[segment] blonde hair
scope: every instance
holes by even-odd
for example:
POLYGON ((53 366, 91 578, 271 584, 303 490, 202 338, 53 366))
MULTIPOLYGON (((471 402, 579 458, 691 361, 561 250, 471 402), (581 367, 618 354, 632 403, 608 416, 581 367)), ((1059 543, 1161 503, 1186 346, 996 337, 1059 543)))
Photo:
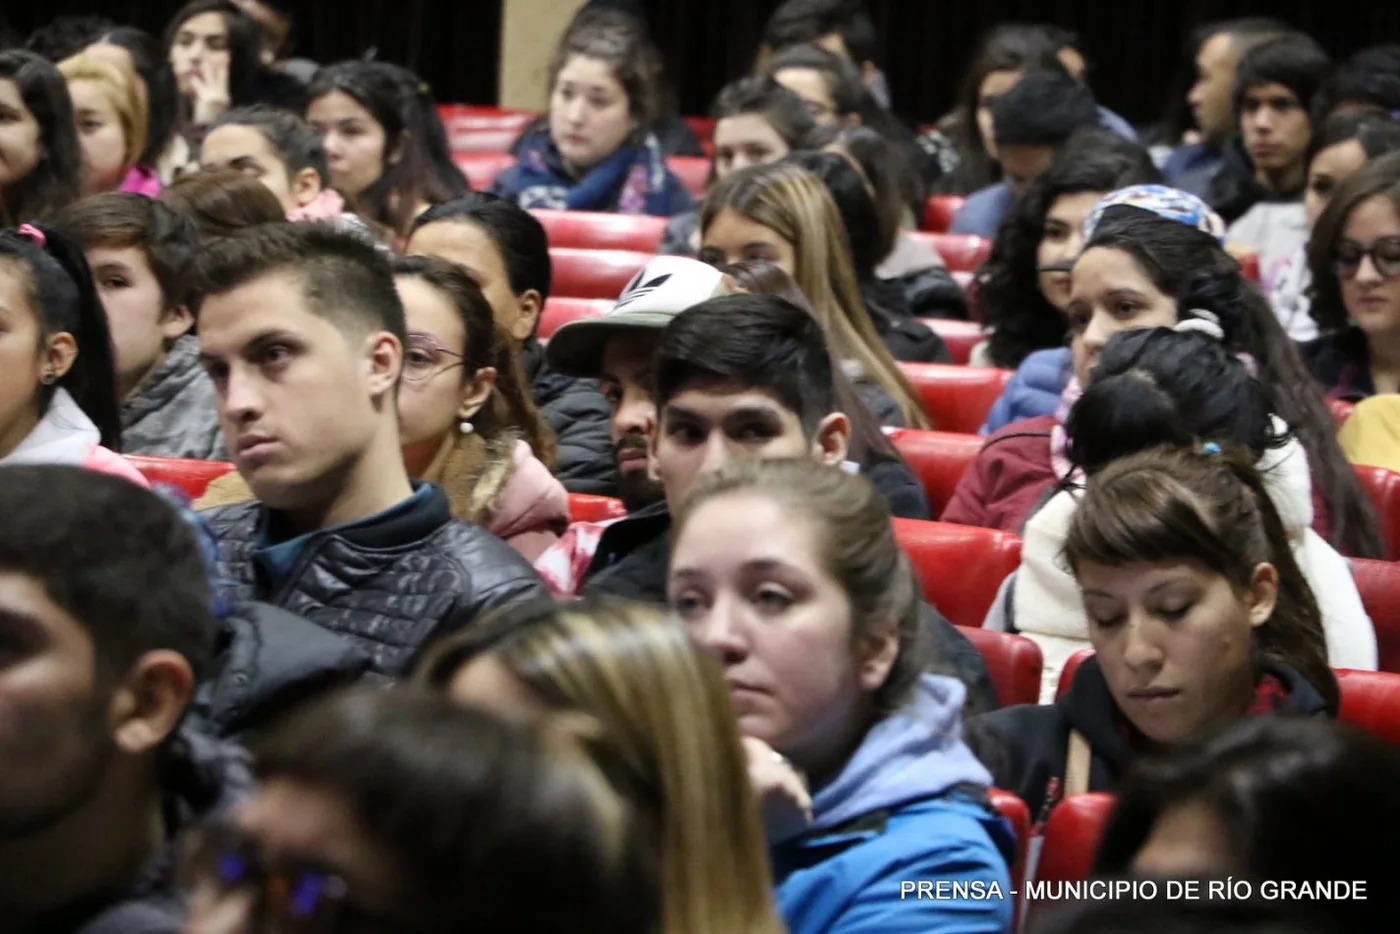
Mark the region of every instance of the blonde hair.
POLYGON ((657 608, 611 599, 568 604, 539 603, 507 608, 434 646, 414 676, 419 683, 444 691, 467 662, 489 653, 552 709, 584 712, 598 720, 631 776, 630 786, 648 796, 660 829, 665 934, 779 934, 784 930, 775 910, 765 840, 727 687, 715 662, 692 642, 684 626, 657 608))
POLYGON ((146 148, 148 119, 137 88, 121 69, 83 54, 78 54, 62 61, 57 67, 69 85, 79 81, 92 81, 103 90, 120 120, 126 142, 125 168, 129 169, 135 165, 146 148))
POLYGON ((895 401, 908 427, 931 428, 916 393, 885 346, 867 310, 859 290, 839 211, 824 184, 814 174, 796 165, 777 163, 743 169, 726 177, 710 190, 702 207, 700 228, 705 231, 720 212, 728 208, 771 230, 791 244, 795 255, 795 282, 808 301, 826 333, 833 355, 843 362, 858 363, 863 378, 875 382, 895 401))

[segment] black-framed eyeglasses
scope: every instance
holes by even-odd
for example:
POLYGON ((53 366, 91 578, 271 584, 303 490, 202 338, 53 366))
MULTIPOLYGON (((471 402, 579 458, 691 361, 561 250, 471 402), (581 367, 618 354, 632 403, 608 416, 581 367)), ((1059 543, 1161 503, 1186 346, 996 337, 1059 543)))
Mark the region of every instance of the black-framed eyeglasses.
POLYGON ((426 381, 449 369, 464 366, 465 362, 463 355, 452 351, 444 347, 432 336, 421 332, 410 332, 405 349, 402 380, 413 383, 426 381))
POLYGON ((1400 236, 1390 236, 1377 239, 1368 247, 1364 247, 1352 241, 1344 240, 1334 249, 1333 270, 1340 278, 1349 279, 1356 276, 1364 259, 1369 257, 1378 273, 1382 276, 1388 278, 1400 276, 1400 236))

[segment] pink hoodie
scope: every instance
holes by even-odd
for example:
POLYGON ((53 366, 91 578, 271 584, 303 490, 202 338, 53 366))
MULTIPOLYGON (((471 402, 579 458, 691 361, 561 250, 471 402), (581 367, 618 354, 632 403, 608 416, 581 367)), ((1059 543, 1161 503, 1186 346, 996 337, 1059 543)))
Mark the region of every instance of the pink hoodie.
POLYGON ((153 169, 137 165, 131 168, 125 177, 118 190, 127 193, 135 193, 154 199, 160 196, 162 189, 160 178, 153 169))
POLYGON ((566 489, 535 456, 526 442, 517 440, 514 449, 514 470, 493 505, 490 530, 504 540, 529 561, 534 562, 567 529, 569 522, 569 505, 566 489))

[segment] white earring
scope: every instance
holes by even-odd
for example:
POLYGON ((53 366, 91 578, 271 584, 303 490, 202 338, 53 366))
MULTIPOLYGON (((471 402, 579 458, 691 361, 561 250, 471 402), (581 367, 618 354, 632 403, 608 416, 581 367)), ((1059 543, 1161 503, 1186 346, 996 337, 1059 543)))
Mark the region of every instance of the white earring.
POLYGON ((474 427, 471 421, 463 419, 459 424, 459 430, 462 435, 469 435, 474 431, 474 427))

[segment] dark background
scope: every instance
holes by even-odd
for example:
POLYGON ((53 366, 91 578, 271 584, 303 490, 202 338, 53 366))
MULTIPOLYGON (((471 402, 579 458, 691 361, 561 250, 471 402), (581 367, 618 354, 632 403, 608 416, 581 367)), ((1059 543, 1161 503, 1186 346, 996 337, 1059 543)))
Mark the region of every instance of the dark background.
MULTIPOLYGON (((1310 32, 1336 57, 1379 42, 1400 42, 1400 3, 1390 0, 960 0, 866 0, 886 40, 885 63, 897 110, 912 120, 931 122, 951 107, 959 79, 982 32, 1003 21, 1051 21, 1078 32, 1092 67, 1091 82, 1101 101, 1139 124, 1157 119, 1181 93, 1178 85, 1187 37, 1196 26, 1217 19, 1245 15, 1272 15, 1310 32)), ((325 62, 356 56, 376 47, 381 57, 408 64, 429 81, 439 100, 490 104, 496 102, 501 0, 304 0, 290 4, 298 11, 298 53, 325 62)), ((704 114, 716 90, 749 66, 766 18, 780 0, 640 0, 651 18, 652 31, 664 53, 686 114, 704 114)), ((54 15, 81 12, 102 13, 158 33, 181 3, 174 0, 0 0, 0 32, 13 40, 54 15)))

